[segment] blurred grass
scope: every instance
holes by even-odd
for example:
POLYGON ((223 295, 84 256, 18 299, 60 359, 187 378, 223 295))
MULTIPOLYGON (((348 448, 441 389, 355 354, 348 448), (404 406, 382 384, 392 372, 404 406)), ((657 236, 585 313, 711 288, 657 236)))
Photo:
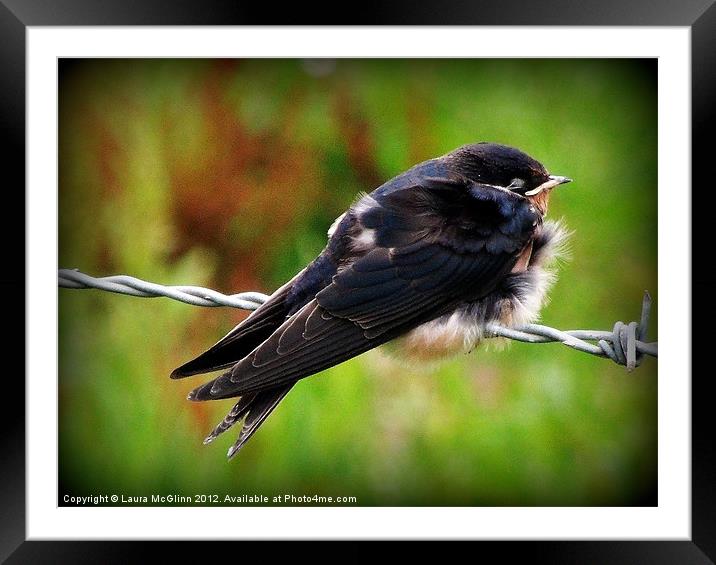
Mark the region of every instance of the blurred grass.
MULTIPOLYGON (((369 190, 415 163, 477 140, 491 140, 519 147, 575 182, 554 194, 549 215, 574 229, 571 261, 563 266, 542 320, 558 328, 610 329, 615 321, 637 319, 643 290, 649 288, 658 306, 656 267, 656 63, 630 60, 348 60, 344 61, 259 60, 63 60, 60 69, 59 265, 98 275, 125 273, 161 283, 206 285, 225 292, 274 290, 322 250, 327 228, 361 190, 369 190)), ((145 300, 91 291, 59 291, 59 477, 62 494, 306 494, 358 496, 358 505, 654 505, 656 470, 657 361, 649 359, 631 375, 615 364, 554 345, 514 344, 502 351, 487 347, 435 367, 408 367, 377 350, 300 382, 235 460, 228 464, 223 456, 236 435, 230 432, 208 447, 201 440, 233 403, 189 403, 184 397, 203 377, 170 382, 168 372, 213 343, 247 314, 229 309, 201 309, 161 299, 145 300)), ((650 335, 657 336, 655 311, 650 335)))

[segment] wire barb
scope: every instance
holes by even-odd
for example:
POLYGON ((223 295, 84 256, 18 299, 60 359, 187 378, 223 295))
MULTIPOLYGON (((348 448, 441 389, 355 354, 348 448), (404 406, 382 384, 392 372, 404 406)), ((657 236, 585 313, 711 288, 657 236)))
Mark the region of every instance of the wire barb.
MULTIPOLYGON (((611 332, 595 330, 571 330, 565 331, 538 324, 529 324, 511 329, 494 323, 487 326, 488 337, 501 337, 527 343, 547 343, 558 342, 575 350, 611 360, 626 367, 629 372, 640 365, 645 355, 658 357, 658 342, 646 342, 652 300, 649 291, 644 291, 640 321, 627 324, 617 321, 611 332)), ((227 306, 247 310, 255 310, 268 299, 268 295, 256 292, 248 292, 226 295, 211 289, 194 286, 165 286, 125 275, 119 275, 95 278, 75 269, 59 269, 58 274, 58 285, 63 288, 78 289, 96 289, 143 298, 165 297, 196 306, 212 307, 227 306)))

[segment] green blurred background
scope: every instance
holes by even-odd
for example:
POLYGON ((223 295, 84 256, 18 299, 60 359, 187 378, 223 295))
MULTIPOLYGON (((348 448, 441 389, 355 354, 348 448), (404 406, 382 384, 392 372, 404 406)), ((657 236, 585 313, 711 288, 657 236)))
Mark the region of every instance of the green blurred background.
MULTIPOLYGON (((571 260, 563 265, 541 321, 562 329, 610 329, 616 320, 638 320, 642 294, 648 288, 657 304, 657 113, 655 60, 252 60, 64 60, 60 60, 59 266, 98 275, 128 274, 160 283, 204 285, 227 293, 254 290, 270 293, 315 257, 324 246, 328 227, 361 190, 369 191, 413 164, 483 139, 517 146, 544 163, 550 171, 576 180, 553 195, 549 217, 563 218, 574 231, 571 260)), ((191 403, 185 395, 207 377, 171 381, 168 373, 215 342, 247 314, 227 308, 198 308, 164 299, 140 299, 100 292, 59 290, 59 482, 61 495, 238 494, 356 496, 358 505, 650 505, 656 503, 657 362, 649 358, 631 375, 615 364, 556 345, 511 344, 507 349, 484 348, 433 367, 409 367, 376 350, 299 383, 234 461, 224 457, 236 434, 232 430, 207 447, 201 441, 234 402, 191 403)), ((649 338, 656 338, 656 310, 649 338)))

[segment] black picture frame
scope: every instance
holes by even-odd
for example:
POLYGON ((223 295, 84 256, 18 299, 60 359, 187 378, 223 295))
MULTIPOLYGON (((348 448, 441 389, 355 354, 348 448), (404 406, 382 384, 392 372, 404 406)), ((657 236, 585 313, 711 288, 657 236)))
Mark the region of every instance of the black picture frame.
MULTIPOLYGON (((1 222, 5 265, 0 276, 0 286, 6 298, 3 312, 13 314, 13 324, 6 323, 5 360, 21 357, 8 353, 23 351, 25 330, 23 298, 33 300, 25 292, 24 248, 15 243, 19 228, 10 219, 24 217, 25 151, 25 42, 27 26, 108 25, 210 25, 317 24, 321 19, 333 25, 443 25, 690 26, 692 41, 692 293, 699 301, 693 311, 692 352, 701 352, 710 332, 698 332, 699 323, 711 319, 712 302, 705 300, 716 282, 703 258, 709 256, 709 206, 693 206, 696 196, 713 185, 707 135, 715 128, 713 101, 716 97, 716 7, 711 0, 656 1, 590 0, 586 1, 550 0, 529 3, 521 0, 490 1, 394 2, 389 6, 364 4, 351 14, 352 22, 343 21, 344 16, 300 3, 282 10, 215 1, 194 2, 176 0, 170 4, 154 0, 135 2, 76 0, 0 0, 0 77, 0 120, 6 147, 0 154, 3 166, 5 222, 1 222)), ((486 552, 498 554, 503 561, 522 558, 540 562, 611 563, 713 563, 716 559, 716 450, 711 436, 709 375, 694 369, 692 383, 692 533, 691 541, 477 542, 483 559, 486 552)), ((10 563, 43 562, 134 562, 146 557, 146 542, 123 542, 25 541, 25 450, 24 383, 19 377, 25 357, 17 369, 5 370, 3 388, 0 495, 0 558, 10 563)), ((188 558, 206 556, 207 547, 165 542, 159 550, 188 558)), ((372 545, 355 543, 349 547, 327 548, 321 554, 349 556, 357 561, 372 545)), ((280 547, 289 554, 301 554, 304 550, 293 542, 280 547)), ((256 551, 253 543, 242 542, 241 553, 256 551)), ((687 378, 691 375, 667 375, 671 378, 687 378)), ((212 545, 211 555, 220 549, 212 545)), ((427 557, 426 548, 418 548, 427 557)))

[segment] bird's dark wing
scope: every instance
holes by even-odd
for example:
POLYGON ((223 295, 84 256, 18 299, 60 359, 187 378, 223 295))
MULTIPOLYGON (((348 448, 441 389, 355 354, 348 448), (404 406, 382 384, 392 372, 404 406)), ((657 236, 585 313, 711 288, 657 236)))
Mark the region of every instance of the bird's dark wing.
POLYGON ((285 320, 289 313, 291 305, 288 299, 291 288, 291 281, 278 290, 263 304, 222 339, 209 349, 194 359, 186 363, 172 372, 171 378, 180 378, 225 368, 232 365, 247 355, 269 337, 285 320))
POLYGON ((204 353, 173 371, 171 378, 180 378, 225 368, 234 364, 243 358, 262 343, 288 318, 314 297, 316 293, 330 283, 332 276, 336 273, 337 265, 333 258, 343 253, 343 239, 339 237, 331 241, 318 258, 292 279, 272 294, 268 300, 218 342, 204 353))
MULTIPOLYGON (((337 364, 381 344, 453 309, 458 303, 487 295, 514 265, 517 255, 529 240, 538 221, 538 215, 525 199, 502 189, 472 183, 462 179, 430 179, 383 196, 371 206, 356 210, 356 230, 367 230, 373 241, 370 250, 342 267, 327 286, 230 370, 216 379, 192 391, 190 398, 200 400, 224 398, 278 388, 337 364)), ((364 243, 365 232, 356 231, 356 237, 364 243)))

